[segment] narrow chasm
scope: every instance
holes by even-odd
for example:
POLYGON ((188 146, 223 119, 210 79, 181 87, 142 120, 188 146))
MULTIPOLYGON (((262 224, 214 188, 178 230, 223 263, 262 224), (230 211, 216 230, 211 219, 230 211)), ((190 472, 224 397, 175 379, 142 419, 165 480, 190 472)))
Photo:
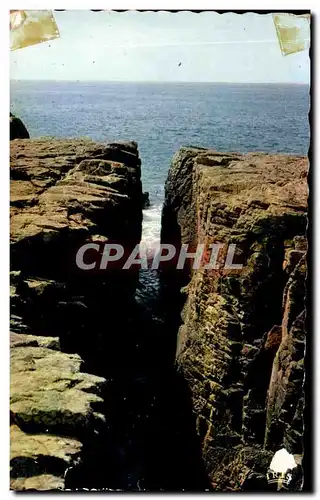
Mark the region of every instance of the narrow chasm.
MULTIPOLYGON (((122 245, 125 251, 148 241, 148 221, 153 213, 153 205, 143 210, 141 167, 137 144, 133 142, 102 145, 87 140, 17 139, 11 145, 11 374, 12 489, 68 490, 175 491, 204 490, 208 488, 197 437, 190 396, 185 382, 178 374, 175 367, 175 353, 180 314, 179 301, 172 314, 173 304, 181 298, 170 295, 170 308, 158 270, 115 267, 97 272, 87 272, 76 266, 76 256, 84 245, 92 245, 82 263, 89 266, 97 255, 96 245, 112 242, 122 245), (35 445, 40 441, 46 443, 44 448, 35 445)), ((160 239, 160 209, 157 226, 154 230, 160 239)))
MULTIPOLYGON (((66 489, 101 489, 137 491, 202 491, 210 489, 202 460, 200 444, 198 440, 189 391, 186 383, 176 369, 175 356, 178 327, 180 323, 181 303, 180 285, 176 287, 176 298, 171 293, 169 306, 165 282, 177 279, 175 272, 167 273, 164 281, 159 270, 143 269, 139 271, 139 279, 136 292, 129 304, 112 304, 113 323, 103 313, 100 324, 95 323, 95 336, 89 329, 83 333, 85 339, 90 338, 90 346, 86 343, 79 351, 84 363, 82 371, 107 378, 107 384, 103 395, 104 405, 100 410, 106 417, 107 424, 95 441, 90 439, 85 445, 81 464, 66 471, 66 489)), ((143 222, 141 244, 149 244, 143 240, 147 231, 148 213, 145 209, 143 222)), ((160 216, 157 230, 160 236, 160 216)), ((74 339, 71 344, 74 350, 74 339)))
MULTIPOLYGON (((87 140, 15 139, 11 147, 11 406, 11 485, 16 490, 194 491, 268 491, 267 471, 275 451, 284 447, 302 463, 304 394, 303 386, 306 333, 305 329, 306 225, 307 187, 306 182, 307 162, 305 158, 276 155, 223 153, 191 147, 178 150, 169 168, 162 214, 159 206, 144 206, 138 145, 134 142, 99 144, 87 140), (160 243, 173 246, 177 255, 184 244, 193 250, 197 244, 221 242, 223 248, 216 267, 191 268, 190 263, 179 270, 175 259, 158 269, 121 265, 102 266, 105 243, 122 246, 125 258, 134 247, 153 256, 160 243), (228 267, 223 263, 231 245, 235 248, 235 263, 245 257, 244 266, 228 267), (273 183, 277 175, 282 182, 273 183)), ((300 489, 300 478, 290 489, 300 489)))

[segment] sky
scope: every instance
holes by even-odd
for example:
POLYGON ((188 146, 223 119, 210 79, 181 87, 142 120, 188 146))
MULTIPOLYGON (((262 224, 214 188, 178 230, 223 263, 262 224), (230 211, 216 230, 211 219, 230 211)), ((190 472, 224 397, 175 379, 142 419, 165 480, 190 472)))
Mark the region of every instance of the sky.
POLYGON ((307 50, 285 56, 282 54, 271 14, 236 14, 232 13, 220 14, 213 12, 194 13, 185 11, 176 13, 164 12, 95 12, 85 11, 73 11, 53 12, 60 32, 60 38, 10 52, 10 79, 47 80, 158 81, 205 82, 308 83, 310 70, 309 55, 307 50))

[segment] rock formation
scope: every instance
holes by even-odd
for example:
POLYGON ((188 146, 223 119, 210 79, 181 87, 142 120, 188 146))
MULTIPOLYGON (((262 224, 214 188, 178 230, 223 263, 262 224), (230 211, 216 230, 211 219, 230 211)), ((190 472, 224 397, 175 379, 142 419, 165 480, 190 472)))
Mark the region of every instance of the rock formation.
POLYGON ((11 472, 11 488, 15 490, 47 490, 64 488, 64 478, 66 471, 80 461, 84 439, 95 439, 95 433, 99 433, 105 422, 105 416, 97 410, 103 401, 100 395, 106 382, 103 378, 79 372, 82 362, 80 356, 63 353, 59 350, 59 338, 10 333, 11 369, 10 405, 11 425, 11 454, 10 458, 11 472))
POLYGON ((166 185, 166 197, 162 219, 162 241, 176 244, 219 243, 236 244, 235 263, 243 263, 242 269, 206 269, 177 271, 171 267, 161 269, 161 289, 156 312, 136 299, 139 269, 80 270, 75 264, 77 251, 85 243, 116 242, 131 250, 141 239, 143 197, 139 157, 136 142, 99 144, 86 140, 18 139, 11 142, 11 488, 17 490, 48 490, 84 488, 103 488, 135 490, 200 491, 267 490, 266 473, 274 453, 283 447, 300 461, 303 454, 304 363, 306 334, 304 301, 306 272, 307 159, 281 155, 220 153, 198 148, 183 148, 174 156, 166 185), (178 328, 176 359, 174 355, 178 328))
POLYGON ((304 363, 306 337, 305 282, 306 276, 307 176, 308 162, 306 158, 283 155, 220 153, 216 151, 190 147, 181 149, 174 157, 168 175, 162 221, 162 242, 178 245, 185 243, 189 245, 219 243, 236 245, 235 262, 244 263, 241 269, 226 270, 223 266, 213 269, 202 268, 170 276, 167 285, 172 305, 174 294, 181 301, 180 286, 185 298, 177 343, 176 360, 177 368, 188 384, 204 463, 212 488, 217 491, 227 491, 267 489, 266 473, 273 454, 283 447, 300 461, 303 453, 304 363))
POLYGON ((129 245, 140 242, 142 214, 142 194, 140 176, 140 162, 136 143, 116 143, 103 145, 81 140, 31 140, 14 140, 11 145, 11 404, 11 488, 17 490, 35 490, 65 489, 67 472, 83 461, 83 449, 87 453, 104 439, 107 427, 105 412, 105 396, 108 386, 105 378, 85 372, 102 360, 111 371, 117 367, 112 348, 124 341, 115 334, 121 323, 122 311, 130 307, 137 280, 137 273, 107 273, 100 275, 80 273, 75 264, 76 250, 85 242, 114 240, 129 245))
POLYGON ((143 208, 145 209, 150 207, 150 205, 149 192, 144 192, 143 195, 143 208))
POLYGON ((29 133, 21 119, 15 116, 10 112, 10 118, 9 116, 10 126, 10 140, 17 139, 25 139, 30 138, 29 133))

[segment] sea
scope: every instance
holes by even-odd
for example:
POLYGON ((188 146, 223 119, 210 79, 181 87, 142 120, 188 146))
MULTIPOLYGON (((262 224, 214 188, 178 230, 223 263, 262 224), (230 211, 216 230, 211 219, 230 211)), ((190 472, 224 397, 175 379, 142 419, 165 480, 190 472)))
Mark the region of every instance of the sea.
MULTIPOLYGON (((103 82, 11 81, 11 111, 22 119, 32 137, 88 137, 97 141, 132 140, 137 141, 142 162, 143 191, 149 191, 151 206, 144 211, 142 240, 147 246, 156 246, 160 237, 161 209, 164 199, 164 187, 171 159, 182 145, 208 147, 223 151, 245 152, 254 151, 307 155, 310 136, 308 116, 309 108, 309 86, 294 85, 179 83, 115 83, 103 82)), ((103 487, 125 490, 161 489, 180 488, 181 484, 193 484, 193 475, 201 477, 202 462, 198 465, 198 449, 194 452, 193 417, 190 413, 191 404, 172 368, 171 337, 172 331, 168 325, 164 311, 168 300, 162 305, 160 280, 157 270, 141 270, 135 303, 143 312, 138 317, 149 317, 153 322, 143 321, 137 337, 137 352, 148 353, 140 359, 151 359, 152 363, 144 361, 138 377, 115 387, 113 415, 115 432, 105 451, 97 451, 96 461, 87 458, 83 466, 68 469, 67 481, 72 485, 72 475, 74 471, 76 486, 103 487), (105 469, 106 456, 112 466, 105 469)))
POLYGON ((247 152, 256 151, 308 155, 310 135, 308 115, 309 111, 309 86, 300 84, 166 83, 135 83, 68 81, 25 81, 11 80, 11 111, 22 119, 32 137, 87 137, 103 142, 118 140, 137 140, 142 164, 142 174, 143 190, 149 192, 151 206, 144 213, 142 241, 151 247, 159 242, 160 232, 161 209, 164 198, 164 186, 170 162, 175 152, 183 145, 209 147, 221 151, 247 152))

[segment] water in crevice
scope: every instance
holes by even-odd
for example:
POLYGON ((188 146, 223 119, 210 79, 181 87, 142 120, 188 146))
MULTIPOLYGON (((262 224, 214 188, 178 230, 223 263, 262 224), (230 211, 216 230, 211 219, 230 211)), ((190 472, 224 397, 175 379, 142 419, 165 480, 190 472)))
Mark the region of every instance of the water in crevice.
MULTIPOLYGON (((140 269, 139 274, 139 281, 135 296, 135 300, 145 309, 146 313, 151 315, 155 321, 161 321, 161 314, 158 310, 158 306, 160 298, 160 278, 158 270, 149 268, 148 270, 140 269)), ((148 258, 151 259, 159 249, 160 241, 162 204, 157 200, 158 204, 151 204, 150 207, 143 210, 142 234, 141 239, 140 246, 143 247, 148 258)))
MULTIPOLYGON (((119 368, 110 375, 107 358, 109 345, 102 336, 99 358, 91 357, 85 364, 86 371, 104 376, 109 380, 104 395, 104 407, 99 409, 106 417, 106 424, 96 439, 90 437, 84 445, 82 464, 67 472, 67 488, 76 489, 89 488, 128 491, 203 491, 209 487, 201 457, 201 453, 189 391, 184 379, 176 372, 174 361, 178 325, 167 318, 165 309, 159 271, 149 270, 140 270, 139 283, 127 322, 123 321, 112 334, 116 336, 110 356, 119 361, 119 368)), ((160 241, 161 219, 161 204, 152 205, 143 212, 142 242, 150 250, 155 250, 160 241)), ((177 319, 181 316, 177 303, 177 319)))

